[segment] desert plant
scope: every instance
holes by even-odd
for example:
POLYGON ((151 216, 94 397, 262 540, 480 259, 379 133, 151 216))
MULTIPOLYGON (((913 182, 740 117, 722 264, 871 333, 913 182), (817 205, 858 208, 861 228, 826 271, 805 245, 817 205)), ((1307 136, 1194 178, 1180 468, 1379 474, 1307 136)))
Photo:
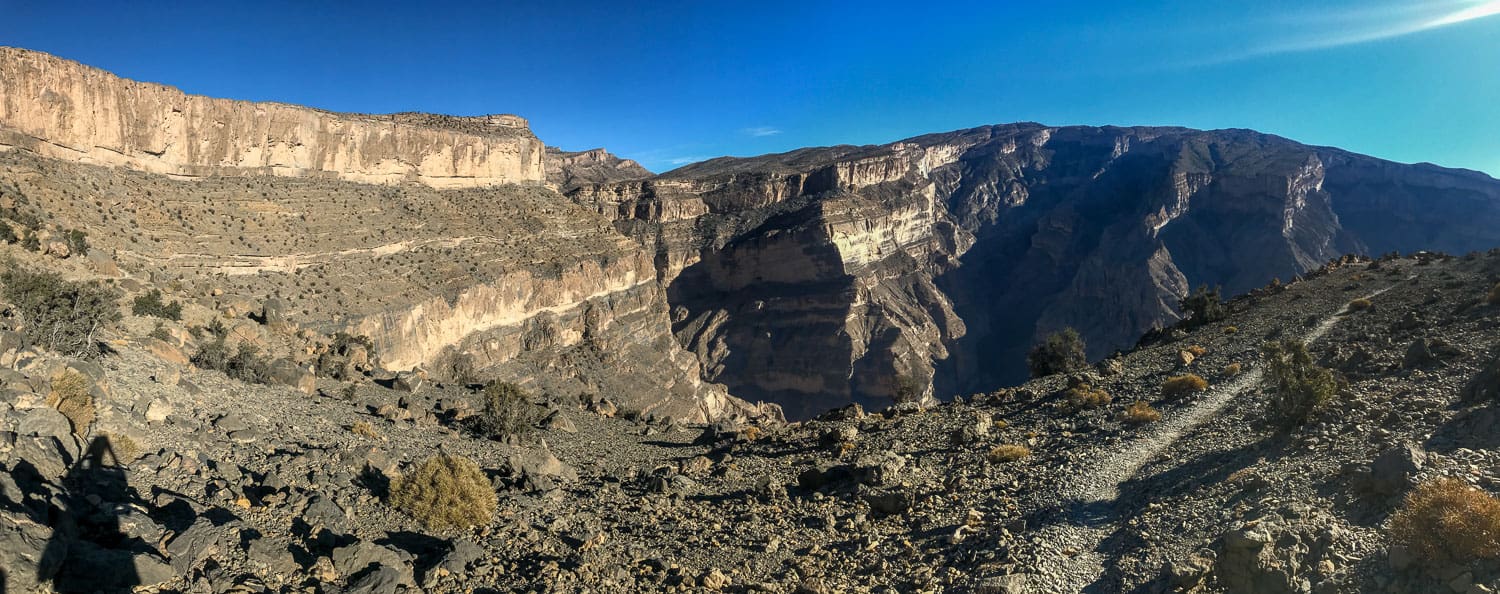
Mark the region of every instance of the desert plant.
POLYGON ((1087 365, 1085 342, 1076 330, 1070 327, 1050 335, 1031 349, 1027 356, 1028 367, 1033 377, 1042 377, 1059 373, 1064 373, 1080 369, 1087 365))
POLYGON ((224 338, 220 337, 204 344, 190 357, 190 363, 199 368, 219 371, 236 380, 252 383, 268 383, 270 372, 270 362, 260 354, 259 348, 247 342, 240 343, 237 349, 231 351, 227 345, 224 338))
POLYGON ((360 436, 372 439, 379 439, 381 436, 371 423, 361 420, 353 423, 350 428, 351 432, 360 436))
POLYGON ((1242 370, 1242 365, 1237 362, 1235 363, 1231 363, 1225 366, 1223 370, 1224 375, 1232 377, 1238 375, 1242 370))
POLYGON ((1205 285, 1200 287, 1193 293, 1180 301, 1180 308, 1189 315, 1182 323, 1187 327, 1198 327, 1224 319, 1228 313, 1221 299, 1219 288, 1210 289, 1205 285))
POLYGON ((1500 557, 1500 500, 1458 479, 1438 478, 1421 484, 1407 496, 1401 508, 1393 514, 1390 526, 1391 537, 1397 543, 1404 545, 1418 558, 1437 564, 1451 562, 1464 563, 1475 559, 1500 557))
POLYGON ((490 523, 497 507, 497 499, 490 482, 478 465, 468 458, 446 454, 439 454, 424 461, 391 484, 389 499, 391 504, 431 529, 462 528, 490 523))
POLYGON ((1500 283, 1497 283, 1489 292, 1486 300, 1489 305, 1500 305, 1500 283))
POLYGON ((94 439, 102 439, 107 443, 116 463, 121 464, 127 464, 140 457, 141 449, 138 443, 127 435, 100 431, 94 439))
POLYGON ((1223 333, 1227 335, 1233 335, 1239 333, 1239 327, 1231 325, 1223 328, 1223 333))
POLYGON ((474 420, 475 430, 482 435, 494 438, 525 434, 533 430, 540 417, 537 407, 530 403, 528 395, 519 387, 509 382, 494 381, 487 384, 481 392, 482 408, 474 420))
POLYGON ((0 276, 0 283, 4 284, 3 295, 13 306, 12 310, 20 323, 22 335, 27 342, 69 356, 84 358, 96 357, 104 351, 94 337, 98 331, 121 318, 117 305, 120 295, 117 291, 94 282, 79 282, 67 281, 57 274, 46 272, 33 272, 12 264, 0 276))
POLYGON ((139 316, 149 316, 177 321, 181 319, 182 305, 179 301, 165 302, 162 297, 162 292, 157 289, 153 289, 134 298, 132 305, 132 314, 139 316))
POLYGON ((1032 454, 1029 447, 1017 444, 1003 444, 993 448, 988 452, 986 457, 990 463, 997 463, 1014 462, 1028 457, 1032 454))
POLYGON ((1067 389, 1064 395, 1068 406, 1074 410, 1094 409, 1108 405, 1113 399, 1106 390, 1096 388, 1087 383, 1079 382, 1067 389))
POLYGON ((170 332, 162 323, 157 323, 148 335, 148 336, 168 343, 172 337, 170 332))
POLYGON ((1168 378, 1163 384, 1161 390, 1163 396, 1169 398, 1177 398, 1203 391, 1207 388, 1208 384, 1204 378, 1195 374, 1189 373, 1168 378))
POLYGON ((0 221, 0 242, 8 244, 15 243, 21 239, 15 232, 8 222, 0 221))
POLYGON ((1373 306, 1372 300, 1365 298, 1359 298, 1351 301, 1347 306, 1347 307, 1350 312, 1370 310, 1373 306))
POLYGON ((1189 353, 1196 357, 1200 357, 1204 356, 1207 352, 1206 348, 1199 345, 1192 345, 1183 350, 1189 353))
POLYGON ((1305 343, 1292 339, 1268 343, 1261 348, 1266 361, 1266 374, 1264 379, 1267 389, 1274 397, 1272 408, 1287 426, 1302 425, 1332 398, 1338 388, 1337 380, 1332 371, 1316 365, 1305 343))
POLYGON ((46 403, 63 414, 70 421, 74 433, 81 436, 86 436, 96 417, 96 410, 88 379, 78 373, 71 371, 66 371, 53 379, 50 390, 46 398, 46 403))
POLYGON ((81 230, 73 229, 63 233, 64 239, 72 254, 76 254, 80 256, 84 256, 88 255, 90 247, 87 241, 87 236, 85 232, 81 230))
POLYGON ((1144 424, 1158 421, 1161 417, 1161 413, 1144 401, 1136 401, 1127 407, 1124 413, 1124 419, 1128 422, 1135 424, 1144 424))

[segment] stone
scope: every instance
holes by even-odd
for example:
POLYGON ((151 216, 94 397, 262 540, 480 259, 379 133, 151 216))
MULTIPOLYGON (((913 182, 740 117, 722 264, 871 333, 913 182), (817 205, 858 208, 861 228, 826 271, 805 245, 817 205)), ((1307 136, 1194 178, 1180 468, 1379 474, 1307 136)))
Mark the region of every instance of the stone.
POLYGON ((972 588, 975 594, 1029 594, 1027 574, 1012 574, 1008 575, 984 578, 972 588))
POLYGON ((316 377, 312 370, 286 358, 279 358, 272 361, 268 367, 268 375, 271 383, 293 388, 305 394, 310 395, 316 391, 316 377))
POLYGON ((415 371, 404 371, 397 373, 392 383, 392 389, 409 393, 419 391, 426 381, 425 374, 415 371))
POLYGON ((160 423, 167 420, 174 410, 171 404, 165 399, 157 396, 150 401, 144 414, 145 419, 151 423, 160 423))
POLYGON ((1386 450, 1376 457, 1370 466, 1369 487, 1372 492, 1383 495, 1395 495, 1403 493, 1410 485, 1416 475, 1422 469, 1427 454, 1416 444, 1404 444, 1386 450))
POLYGON ((538 448, 525 449, 512 454, 507 460, 507 467, 513 476, 524 477, 544 477, 569 481, 576 481, 578 477, 576 471, 556 457, 543 440, 538 448))
POLYGON ((220 535, 217 529, 208 518, 198 518, 184 531, 176 535, 166 544, 165 551, 168 555, 172 568, 179 574, 184 574, 196 567, 206 559, 220 551, 220 535))
POLYGON ((576 425, 559 411, 554 411, 543 420, 541 424, 542 429, 572 434, 578 432, 576 425))
POLYGON ((382 565, 351 580, 348 586, 344 591, 353 594, 395 594, 403 584, 402 574, 401 570, 390 566, 382 565))
POLYGON ((65 415, 50 407, 39 407, 28 410, 22 417, 18 426, 22 435, 29 435, 55 437, 61 440, 71 441, 73 434, 71 422, 65 415))

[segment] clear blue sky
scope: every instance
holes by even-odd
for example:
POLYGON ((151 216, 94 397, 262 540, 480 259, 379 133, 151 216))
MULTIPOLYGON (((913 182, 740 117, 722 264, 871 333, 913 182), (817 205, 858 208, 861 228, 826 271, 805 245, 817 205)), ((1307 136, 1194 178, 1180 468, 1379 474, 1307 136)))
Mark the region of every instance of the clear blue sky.
POLYGON ((542 140, 572 150, 603 146, 658 171, 710 156, 760 154, 811 145, 887 142, 912 135, 992 123, 1033 120, 1049 124, 1181 125, 1202 128, 1246 127, 1404 162, 1426 161, 1500 174, 1500 0, 1354 0, 954 2, 644 2, 640 8, 621 2, 348 3, 112 2, 0 0, 0 43, 50 52, 137 79, 171 84, 192 93, 252 100, 275 100, 341 111, 380 112, 415 110, 466 115, 509 111, 527 117, 542 140))

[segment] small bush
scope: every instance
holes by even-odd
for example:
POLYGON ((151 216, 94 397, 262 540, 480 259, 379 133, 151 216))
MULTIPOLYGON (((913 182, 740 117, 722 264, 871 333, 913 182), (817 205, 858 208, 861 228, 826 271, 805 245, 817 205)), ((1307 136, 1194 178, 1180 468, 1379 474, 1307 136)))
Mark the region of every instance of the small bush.
POLYGON ((356 422, 351 425, 350 430, 353 434, 372 439, 380 439, 381 436, 371 423, 362 420, 356 422))
POLYGON ((1500 305, 1500 283, 1497 283, 1489 292, 1486 300, 1489 305, 1500 305))
POLYGON ((1235 362, 1237 363, 1232 363, 1225 366, 1223 372, 1227 376, 1235 376, 1241 373, 1242 369, 1242 364, 1235 362))
POLYGON ((1152 407, 1145 401, 1136 401, 1127 407, 1124 414, 1124 419, 1128 422, 1135 424, 1144 424, 1158 421, 1161 417, 1161 413, 1152 407))
POLYGON ((1266 388, 1274 397, 1272 409, 1280 416, 1284 425, 1291 426, 1304 424, 1314 412, 1321 408, 1331 399, 1338 389, 1337 380, 1332 371, 1316 365, 1305 344, 1296 340, 1290 339, 1266 344, 1262 350, 1267 362, 1265 381, 1266 388))
POLYGON ((1373 308, 1373 304, 1371 300, 1363 298, 1359 298, 1351 301, 1347 307, 1350 312, 1365 311, 1373 308))
POLYGON ((1220 290, 1217 286, 1211 290, 1205 285, 1199 287, 1195 292, 1182 300, 1179 305, 1184 312, 1189 314, 1183 323, 1187 328, 1200 327, 1224 319, 1228 313, 1221 299, 1220 290))
POLYGON ((1239 331, 1239 327, 1231 325, 1223 328, 1223 333, 1227 335, 1236 335, 1239 331))
POLYGON ((140 445, 127 435, 104 432, 100 432, 95 439, 105 439, 114 457, 114 461, 119 464, 127 464, 139 458, 141 453, 140 445))
POLYGON ((247 342, 240 343, 237 349, 231 352, 222 336, 204 344, 190 357, 190 361, 194 366, 204 369, 219 371, 234 379, 250 383, 268 383, 270 362, 260 354, 259 348, 247 342))
POLYGON ((89 381, 83 375, 70 371, 66 371, 52 381, 51 388, 46 398, 46 403, 63 414, 70 422, 75 434, 82 436, 87 434, 96 417, 95 403, 89 388, 89 381))
POLYGON ((20 240, 9 223, 0 220, 0 242, 8 244, 15 243, 20 240))
POLYGON ((1087 365, 1085 342, 1074 328, 1066 328, 1061 331, 1050 335, 1042 342, 1032 348, 1027 357, 1028 367, 1033 377, 1043 377, 1059 373, 1064 373, 1083 368, 1087 365))
POLYGON ((134 298, 132 305, 132 314, 139 316, 147 316, 161 318, 176 321, 181 321, 182 304, 177 301, 168 302, 163 301, 161 290, 153 289, 134 298))
POLYGON ((1172 398, 1177 398, 1204 391, 1209 384, 1203 377, 1190 373, 1171 377, 1164 382, 1161 389, 1163 397, 1172 398))
POLYGON ((512 383, 495 381, 486 385, 481 394, 482 402, 482 411, 474 418, 475 430, 482 435, 494 438, 522 435, 533 431, 540 418, 540 410, 530 403, 528 395, 519 387, 512 383))
POLYGON ((148 335, 150 337, 166 342, 170 342, 172 337, 170 332, 162 323, 157 323, 148 335))
POLYGON ((1405 546, 1418 558, 1437 564, 1448 562, 1463 563, 1477 559, 1500 557, 1500 500, 1457 479, 1439 478, 1421 484, 1407 496, 1401 508, 1392 516, 1390 532, 1394 541, 1405 546))
POLYGON ((1099 408, 1107 405, 1112 401, 1112 397, 1105 390, 1096 388, 1087 383, 1078 383, 1065 391, 1066 404, 1074 410, 1082 410, 1099 408))
POLYGON ((1199 345, 1191 345, 1184 350, 1196 357, 1203 357, 1207 353, 1207 349, 1199 345))
POLYGON ((989 462, 998 464, 999 463, 1013 462, 1024 459, 1030 456, 1032 452, 1029 448, 1023 445, 1015 444, 1002 444, 991 449, 986 456, 989 462))
POLYGON ((0 276, 0 283, 4 284, 3 297, 14 305, 13 310, 21 326, 21 333, 27 342, 72 357, 93 358, 104 352, 94 337, 98 331, 122 318, 117 306, 120 295, 117 291, 94 282, 68 282, 57 274, 46 272, 33 272, 12 264, 0 276))
POLYGON ((408 514, 430 529, 466 528, 472 526, 490 524, 497 506, 497 499, 489 480, 476 463, 464 457, 445 454, 440 454, 424 461, 391 485, 389 500, 393 506, 408 514))
POLYGON ((87 256, 89 252, 90 247, 87 241, 87 236, 85 231, 75 229, 64 232, 64 239, 70 250, 70 254, 75 254, 79 256, 87 256))

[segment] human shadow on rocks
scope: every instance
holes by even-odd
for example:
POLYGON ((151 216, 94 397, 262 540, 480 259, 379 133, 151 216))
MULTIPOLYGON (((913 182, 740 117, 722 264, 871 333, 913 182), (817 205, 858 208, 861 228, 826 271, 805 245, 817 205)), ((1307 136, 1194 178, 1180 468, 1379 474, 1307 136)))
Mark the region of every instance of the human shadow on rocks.
POLYGON ((1490 450, 1500 448, 1500 406, 1490 404, 1470 408, 1459 413, 1447 422, 1437 428, 1422 445, 1427 450, 1442 453, 1450 453, 1461 448, 1473 450, 1490 450))
POLYGON ((101 435, 92 439, 84 454, 69 469, 61 481, 64 492, 58 501, 63 508, 52 507, 53 533, 43 552, 38 575, 38 582, 50 581, 56 592, 130 592, 135 586, 163 581, 169 574, 169 569, 153 553, 154 545, 122 528, 121 517, 151 508, 128 483, 125 472, 108 438, 101 435), (56 567, 56 572, 48 576, 47 568, 56 567))

